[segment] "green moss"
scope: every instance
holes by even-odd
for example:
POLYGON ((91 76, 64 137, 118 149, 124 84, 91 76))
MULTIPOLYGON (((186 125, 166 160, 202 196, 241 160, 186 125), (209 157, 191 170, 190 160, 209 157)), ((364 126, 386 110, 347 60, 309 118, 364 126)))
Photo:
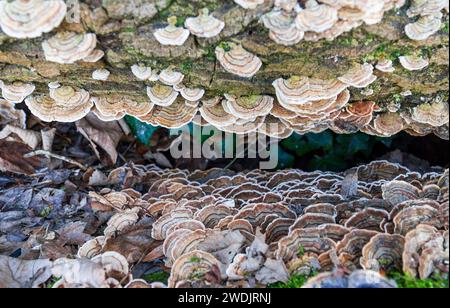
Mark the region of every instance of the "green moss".
POLYGON ((375 61, 381 59, 389 59, 393 61, 397 60, 399 56, 409 55, 414 52, 414 48, 409 46, 398 46, 391 43, 384 43, 379 46, 372 52, 364 56, 364 61, 375 61))
POLYGON ((223 49, 225 52, 229 52, 231 49, 231 48, 228 42, 221 42, 219 45, 219 47, 223 49))
POLYGON ((299 257, 303 257, 305 254, 305 249, 301 244, 298 249, 297 256, 299 257))
POLYGON ((440 289, 449 288, 449 281, 448 277, 444 278, 440 277, 435 277, 427 279, 417 279, 405 274, 401 273, 392 273, 388 276, 395 280, 399 288, 406 289, 440 289))
POLYGON ((133 27, 126 27, 124 28, 123 29, 122 27, 121 32, 128 33, 133 33, 137 30, 133 27))
POLYGON ((216 60, 215 50, 215 46, 210 46, 206 49, 205 53, 205 57, 208 61, 212 62, 215 62, 216 60))
POLYGON ((201 261, 201 259, 197 257, 192 257, 190 261, 192 263, 200 263, 201 261))
POLYGON ((288 282, 283 283, 283 282, 276 283, 268 286, 268 288, 283 289, 296 289, 301 288, 306 284, 309 279, 317 275, 317 273, 315 272, 308 276, 304 275, 295 275, 290 278, 288 282))
POLYGON ((193 67, 193 62, 191 60, 187 60, 181 64, 181 72, 185 75, 187 75, 192 71, 193 67))
POLYGON ((349 37, 345 37, 345 38, 338 39, 337 42, 338 45, 346 47, 354 46, 358 46, 359 44, 358 40, 354 39, 356 38, 349 37))
POLYGON ((444 33, 449 34, 449 23, 447 20, 444 24, 444 26, 442 30, 444 33))
POLYGON ((158 272, 151 274, 145 275, 141 278, 150 283, 155 282, 161 282, 167 284, 168 279, 170 275, 168 273, 161 271, 162 272, 158 272))

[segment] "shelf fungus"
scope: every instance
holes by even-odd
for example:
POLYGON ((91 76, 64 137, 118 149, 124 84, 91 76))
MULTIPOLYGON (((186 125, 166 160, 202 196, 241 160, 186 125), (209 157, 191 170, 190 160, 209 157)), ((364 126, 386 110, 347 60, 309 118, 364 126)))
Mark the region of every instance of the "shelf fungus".
POLYGON ((170 86, 176 86, 180 84, 183 80, 185 76, 182 73, 175 71, 173 67, 170 67, 160 72, 159 77, 159 81, 164 84, 170 86))
POLYGON ((201 38, 211 38, 216 36, 220 34, 225 26, 225 23, 211 15, 210 16, 209 9, 205 8, 201 10, 200 9, 200 13, 198 17, 191 17, 186 19, 185 23, 185 27, 194 35, 201 38))
POLYGON ((223 102, 213 106, 203 106, 199 109, 202 116, 204 120, 205 120, 212 125, 218 127, 229 126, 237 123, 238 118, 225 110, 224 106, 227 102, 223 102))
POLYGON ((200 88, 195 88, 193 89, 184 87, 184 88, 181 89, 180 93, 183 98, 190 102, 196 102, 200 101, 203 97, 205 93, 205 90, 200 88))
MULTIPOLYGON (((142 64, 136 64, 131 67, 131 70, 134 76, 138 79, 142 81, 146 81, 151 79, 154 74, 154 71, 152 70, 153 69, 142 64)), ((159 80, 159 75, 158 78, 159 80)))
POLYGON ((399 60, 402 66, 406 69, 410 71, 416 71, 421 70, 429 66, 429 62, 428 60, 418 56, 401 56, 400 55, 399 60))
MULTIPOLYGON (((342 198, 342 181, 350 171, 337 173, 316 171, 310 173, 297 170, 264 171, 258 170, 236 173, 220 169, 190 172, 149 166, 121 167, 109 175, 131 173, 124 178, 137 176, 150 187, 145 196, 129 188, 121 192, 107 192, 103 195, 90 193, 96 200, 108 203, 107 199, 115 202, 114 213, 107 225, 106 245, 101 237, 84 244, 79 255, 95 258, 110 251, 107 241, 126 235, 124 230, 139 230, 143 213, 152 217, 151 241, 157 240, 161 245, 148 256, 157 257, 172 271, 168 287, 215 287, 236 286, 256 280, 263 286, 273 282, 272 276, 285 278, 289 275, 318 273, 320 278, 336 268, 345 268, 353 287, 367 287, 376 273, 402 270, 414 277, 426 278, 448 273, 448 170, 439 169, 424 175, 386 161, 377 161, 370 164, 354 168, 351 172, 358 174, 358 192, 350 201, 342 198), (278 263, 275 267, 271 265, 274 260, 278 263)), ((378 280, 374 285, 381 286, 388 282, 378 280)), ((121 269, 122 261, 113 266, 121 269)))
POLYGON ((111 72, 106 69, 97 69, 99 70, 95 70, 92 74, 92 78, 95 80, 102 81, 107 81, 111 73, 111 72))
POLYGON ((259 5, 264 4, 264 2, 267 0, 234 0, 235 4, 236 3, 245 9, 252 9, 250 10, 256 9, 259 5))
POLYGON ((324 4, 320 4, 315 0, 308 0, 305 5, 305 9, 300 10, 296 18, 295 22, 298 29, 304 32, 314 32, 321 33, 332 28, 338 20, 338 10, 330 6, 324 4))
POLYGON ((313 79, 306 77, 294 76, 287 80, 283 79, 278 79, 273 83, 279 103, 286 108, 286 105, 300 105, 314 101, 327 100, 335 98, 347 88, 347 85, 342 82, 335 80, 327 80, 313 79))
POLYGON ((42 95, 29 97, 24 101, 33 115, 45 122, 53 122, 53 121, 69 123, 77 121, 83 118, 91 111, 93 104, 90 100, 87 92, 83 90, 76 90, 70 87, 62 87, 56 90, 50 95, 53 97, 42 95))
POLYGON ((220 280, 220 263, 212 254, 201 251, 194 251, 180 257, 175 263, 172 269, 168 284, 169 288, 184 287, 187 285, 191 285, 197 281, 201 281, 200 284, 201 286, 203 281, 206 287, 208 276, 213 276, 215 272, 219 271, 219 275, 218 279, 220 280))
POLYGON ((304 37, 304 31, 299 30, 296 26, 294 18, 288 13, 284 11, 280 10, 274 10, 262 16, 261 20, 266 28, 270 30, 269 36, 272 40, 278 44, 289 46, 295 45, 301 41, 304 37))
POLYGON ((239 44, 232 43, 228 43, 226 47, 218 46, 215 51, 217 58, 224 69, 229 72, 235 75, 245 78, 250 78, 254 76, 260 69, 262 65, 262 61, 255 55, 247 51, 239 44))
POLYGON ((434 275, 445 275, 445 271, 448 270, 449 255, 448 250, 448 231, 444 234, 434 227, 427 225, 419 225, 414 229, 407 233, 405 237, 405 246, 403 254, 403 271, 412 277, 423 279, 426 279, 434 275))
POLYGON ((60 0, 15 0, 11 1, 0 1, 0 26, 5 34, 11 37, 22 39, 29 38, 35 38, 39 37, 44 33, 48 33, 60 25, 66 16, 67 7, 64 1, 60 0))
POLYGON ((386 73, 392 73, 396 70, 395 69, 393 65, 393 61, 391 60, 385 59, 378 61, 378 62, 375 68, 380 71, 386 73))
POLYGON ((436 33, 441 29, 442 25, 442 14, 438 14, 436 15, 429 15, 420 17, 418 21, 409 24, 405 26, 405 32, 410 39, 419 41, 428 39, 428 38, 436 33))
POLYGON ((157 84, 152 87, 147 87, 147 94, 153 104, 164 107, 167 107, 171 105, 175 102, 179 95, 179 92, 175 91, 172 87, 164 85, 158 84, 157 84))
POLYGON ((159 29, 155 31, 154 35, 158 42, 163 45, 177 46, 181 46, 185 43, 188 38, 190 34, 189 30, 185 29, 182 27, 177 27, 177 16, 173 16, 168 18, 169 25, 163 29, 159 29))
POLYGON ((95 105, 96 109, 95 112, 100 118, 107 119, 116 120, 120 119, 127 114, 135 117, 143 116, 151 112, 154 107, 154 104, 147 102, 140 103, 127 98, 125 98, 119 95, 113 95, 109 96, 97 97, 92 97, 92 101, 95 105))
POLYGON ((226 100, 227 109, 235 116, 241 119, 247 120, 251 120, 257 117, 265 116, 269 114, 273 107, 273 103, 274 99, 269 96, 258 96, 256 95, 254 96, 241 97, 237 99, 226 100))
POLYGON ((361 266, 366 270, 371 270, 379 272, 381 271, 388 272, 396 270, 398 271, 402 269, 402 256, 405 243, 404 237, 399 235, 379 234, 372 238, 368 244, 363 248, 361 262, 361 266))
POLYGON ((42 46, 43 48, 46 60, 61 64, 72 64, 78 61, 83 60, 90 57, 95 50, 97 42, 96 34, 88 33, 83 34, 65 31, 66 32, 60 32, 48 40, 43 42, 42 46))
POLYGON ((151 112, 146 115, 138 117, 140 120, 154 126, 160 126, 171 129, 175 129, 180 128, 190 123, 191 123, 198 111, 197 107, 190 106, 186 103, 184 99, 178 98, 174 103, 169 106, 165 107, 159 106, 155 106, 151 112))
POLYGON ((0 80, 0 85, 1 93, 4 99, 14 104, 18 104, 24 102, 25 98, 29 96, 34 92, 35 88, 34 84, 19 82, 14 82, 11 84, 7 84, 0 80))
POLYGON ((362 65, 357 65, 344 75, 338 78, 338 80, 344 83, 349 86, 357 88, 365 88, 371 84, 376 81, 377 77, 373 74, 374 68, 371 64, 366 63, 362 65))
POLYGON ((275 2, 274 4, 276 8, 281 9, 287 12, 292 12, 296 8, 298 3, 297 0, 275 0, 275 2))
POLYGON ((435 127, 439 127, 445 125, 449 123, 449 106, 448 102, 436 102, 432 103, 423 104, 413 108, 411 118, 418 123, 429 125, 435 127))
POLYGON ((448 8, 448 0, 430 0, 426 1, 422 0, 412 0, 411 3, 410 7, 408 8, 407 13, 409 17, 422 16, 433 15, 438 13, 442 11, 443 9, 448 8))

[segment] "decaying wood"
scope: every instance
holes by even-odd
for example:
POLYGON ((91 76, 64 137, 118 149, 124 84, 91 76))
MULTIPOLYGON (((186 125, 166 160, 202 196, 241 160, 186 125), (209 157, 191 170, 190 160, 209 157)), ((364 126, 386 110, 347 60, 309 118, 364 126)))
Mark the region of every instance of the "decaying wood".
POLYGON ((276 78, 300 75, 328 79, 334 78, 347 71, 352 63, 375 62, 382 56, 396 60, 398 56, 415 52, 421 52, 430 57, 431 67, 419 72, 408 72, 396 63, 397 70, 392 74, 377 72, 379 79, 371 86, 375 93, 368 97, 361 94, 361 90, 352 90, 352 100, 366 99, 376 101, 381 105, 401 100, 403 106, 411 106, 436 97, 448 98, 448 16, 445 22, 447 27, 427 40, 418 42, 408 39, 404 32, 404 26, 410 21, 404 10, 388 12, 382 23, 372 26, 365 25, 332 41, 307 42, 303 41, 293 47, 280 46, 270 40, 267 31, 258 21, 260 16, 269 9, 269 5, 255 10, 244 10, 230 0, 171 1, 167 0, 88 0, 82 4, 81 24, 65 23, 60 28, 70 30, 96 32, 99 41, 98 46, 106 52, 105 60, 95 64, 79 63, 72 65, 60 65, 45 61, 40 43, 50 35, 35 40, 17 40, 9 38, 0 32, 0 79, 7 81, 33 81, 37 86, 37 93, 47 93, 47 83, 54 81, 84 88, 93 95, 122 94, 139 101, 147 101, 146 86, 143 82, 138 82, 131 72, 130 66, 136 63, 144 63, 158 70, 173 65, 186 75, 186 86, 200 86, 207 89, 207 97, 228 93, 240 95, 257 94, 274 94, 272 83, 276 78), (196 15, 201 7, 209 7, 215 15, 226 22, 226 27, 220 35, 212 39, 199 39, 191 36, 182 47, 168 47, 160 45, 153 36, 154 29, 164 26, 167 16, 175 15, 180 18, 196 15), (263 61, 263 67, 254 78, 249 80, 240 78, 224 71, 215 59, 214 50, 219 43, 232 40, 241 42, 246 49, 258 55, 263 61), (112 73, 108 81, 100 82, 92 79, 92 71, 106 66, 112 73), (406 97, 400 95, 406 91, 411 91, 414 95, 406 97))

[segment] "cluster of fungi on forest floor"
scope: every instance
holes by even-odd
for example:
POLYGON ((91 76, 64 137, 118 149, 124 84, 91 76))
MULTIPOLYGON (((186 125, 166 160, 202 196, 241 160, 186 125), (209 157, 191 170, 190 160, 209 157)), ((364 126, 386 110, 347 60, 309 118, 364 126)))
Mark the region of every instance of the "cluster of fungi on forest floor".
MULTIPOLYGON (((60 279, 53 287, 131 287, 147 288, 176 287, 263 287, 278 282, 287 282, 291 276, 319 274, 305 284, 310 287, 332 286, 337 287, 396 287, 395 282, 386 277, 387 273, 403 271, 412 277, 424 279, 447 276, 449 247, 448 236, 448 170, 421 174, 385 161, 378 161, 349 170, 343 173, 317 172, 308 173, 292 170, 273 172, 253 170, 243 174, 221 169, 190 172, 179 170, 164 170, 154 166, 124 166, 110 172, 104 188, 89 192, 90 204, 86 204, 87 195, 54 189, 55 200, 70 199, 71 205, 59 204, 54 211, 70 211, 80 220, 53 230, 40 227, 44 218, 35 215, 41 205, 35 202, 46 189, 35 194, 30 192, 14 198, 28 201, 29 212, 18 218, 14 205, 6 205, 4 212, 9 218, 9 227, 16 231, 22 223, 33 234, 26 242, 20 243, 22 254, 23 261, 1 256, 2 265, 11 268, 12 275, 6 278, 5 284, 32 278, 34 287, 46 282, 53 276, 60 279), (162 282, 145 283, 138 268, 144 264, 151 264, 170 275, 167 285, 162 282), (32 269, 17 273, 18 268, 32 269), (132 188, 140 186, 141 192, 132 188)), ((13 188, 0 196, 0 200, 17 191, 13 188)), ((4 249, 15 251, 18 243, 4 249)))
MULTIPOLYGON (((417 52, 394 53, 352 63, 333 77, 262 75, 268 71, 267 54, 261 54, 241 42, 233 31, 233 21, 210 8, 198 8, 188 16, 169 16, 146 28, 144 24, 168 8, 171 1, 150 2, 144 11, 141 1, 126 1, 124 6, 114 0, 103 0, 100 7, 89 1, 80 1, 80 21, 67 22, 68 8, 64 0, 0 0, 0 147, 22 144, 16 148, 19 155, 42 148, 25 156, 26 165, 20 166, 20 159, 0 153, 0 170, 32 176, 42 162, 35 156, 43 156, 49 163, 59 159, 82 170, 83 190, 78 191, 69 178, 80 178, 80 170, 57 176, 59 184, 72 183, 68 191, 35 182, 37 189, 0 186, 0 267, 10 271, 0 273, 0 287, 80 287, 143 288, 224 287, 235 288, 266 287, 299 276, 310 277, 304 287, 370 287, 393 288, 398 286, 388 275, 400 272, 418 279, 448 278, 449 264, 449 179, 448 170, 438 168, 427 173, 419 173, 386 161, 377 161, 342 173, 256 170, 239 173, 216 169, 204 171, 164 170, 158 167, 128 164, 104 174, 86 167, 75 160, 50 153, 57 129, 30 130, 30 123, 76 123, 77 130, 88 139, 99 159, 99 147, 108 153, 111 165, 116 164, 119 154, 114 151, 123 132, 130 133, 124 118, 129 115, 155 127, 178 129, 192 123, 239 135, 257 133, 277 139, 285 139, 294 134, 320 133, 329 130, 339 134, 364 133, 379 137, 390 137, 404 131, 413 136, 435 135, 443 140, 449 140, 449 103, 439 90, 420 97, 410 91, 401 92, 399 102, 383 103, 368 99, 384 90, 375 83, 393 78, 396 71, 419 73, 441 62, 418 46, 417 52), (245 84, 262 82, 270 87, 257 94, 210 90, 215 76, 203 84, 175 65, 151 65, 152 61, 135 61, 127 59, 119 66, 113 65, 115 51, 133 32, 148 32, 152 43, 173 58, 190 46, 208 46, 208 57, 214 58, 213 74, 222 74, 245 84), (148 266, 169 276, 168 281, 148 282, 142 279, 148 266), (89 79, 79 83, 66 76, 74 66, 89 69, 89 79), (126 32, 119 20, 122 16, 135 16, 141 28, 126 32), (143 91, 111 90, 121 84, 121 74, 143 91), (33 41, 33 60, 14 44, 33 41), (46 224, 54 217, 77 217, 77 222, 46 224), (108 130, 108 139, 98 137, 101 130, 108 130), (35 73, 46 82, 31 80, 35 73), (17 67, 25 74, 14 77, 17 67), (43 200, 53 205, 42 207, 43 200), (7 54, 20 55, 11 60, 7 54), (11 200, 19 200, 17 209, 11 200), (6 43, 13 45, 3 52, 6 43)), ((402 10, 404 37, 419 46, 448 27, 448 0, 235 0, 223 5, 230 11, 264 28, 271 43, 286 49, 323 41, 335 42, 342 36, 365 26, 376 26, 392 10, 402 10)))

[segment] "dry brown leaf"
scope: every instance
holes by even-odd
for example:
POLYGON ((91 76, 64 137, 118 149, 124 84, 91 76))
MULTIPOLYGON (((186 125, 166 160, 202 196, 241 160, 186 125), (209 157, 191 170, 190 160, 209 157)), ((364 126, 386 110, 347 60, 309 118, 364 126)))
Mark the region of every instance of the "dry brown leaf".
POLYGON ((0 139, 5 139, 8 141, 20 141, 24 143, 33 149, 33 150, 37 148, 41 141, 41 135, 37 132, 30 130, 23 129, 15 126, 6 125, 2 131, 0 131, 0 139))
POLYGON ((42 166, 43 160, 38 157, 24 158, 23 156, 31 152, 32 148, 23 143, 12 141, 8 141, 0 140, 0 171, 7 172, 22 174, 34 174, 36 169, 42 166))
POLYGON ((97 147, 98 146, 106 153, 108 164, 113 165, 117 162, 118 154, 116 149, 124 133, 117 121, 109 122, 104 122, 100 120, 93 114, 89 114, 89 115, 77 122, 76 125, 78 130, 90 143, 97 157, 101 160, 103 160, 97 147))
POLYGON ((104 247, 104 251, 115 251, 123 255, 131 263, 136 263, 142 259, 151 251, 155 248, 161 245, 161 243, 154 240, 151 235, 152 225, 153 221, 147 220, 148 221, 143 221, 122 231, 120 235, 114 238, 107 239, 104 247))

